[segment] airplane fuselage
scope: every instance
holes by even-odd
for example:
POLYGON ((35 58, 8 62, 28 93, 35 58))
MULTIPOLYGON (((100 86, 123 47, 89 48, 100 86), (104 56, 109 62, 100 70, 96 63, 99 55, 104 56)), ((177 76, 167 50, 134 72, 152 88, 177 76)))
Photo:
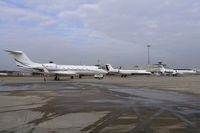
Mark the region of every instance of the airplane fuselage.
POLYGON ((115 74, 124 76, 131 75, 149 75, 152 73, 147 71, 148 70, 131 70, 119 69, 115 69, 109 64, 106 65, 106 69, 107 69, 109 74, 115 74))
POLYGON ((140 75, 141 73, 141 75, 145 74, 149 75, 147 74, 151 74, 151 73, 145 70, 119 70, 120 75, 121 74, 128 75, 135 75, 136 74, 140 75))
POLYGON ((100 69, 96 66, 88 66, 72 65, 58 65, 53 63, 45 64, 39 64, 39 63, 32 66, 22 67, 18 66, 18 68, 24 70, 32 72, 41 73, 45 73, 45 69, 46 71, 46 73, 51 74, 68 75, 72 75, 79 74, 86 75, 101 74, 99 73, 104 74, 108 73, 107 72, 107 71, 100 69))

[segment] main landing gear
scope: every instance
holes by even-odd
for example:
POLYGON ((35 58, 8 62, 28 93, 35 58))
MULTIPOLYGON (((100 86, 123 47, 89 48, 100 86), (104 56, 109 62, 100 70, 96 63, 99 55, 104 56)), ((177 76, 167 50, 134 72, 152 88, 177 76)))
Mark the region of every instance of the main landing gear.
POLYGON ((59 75, 56 74, 54 80, 59 81, 60 80, 59 75))
MULTIPOLYGON (((54 79, 55 81, 59 81, 60 79, 59 75, 57 74, 56 74, 54 79)), ((69 77, 72 79, 74 79, 74 76, 69 77)), ((80 78, 80 77, 79 76, 79 78, 80 78)))
POLYGON ((121 75, 121 77, 125 77, 126 79, 127 75, 121 75))

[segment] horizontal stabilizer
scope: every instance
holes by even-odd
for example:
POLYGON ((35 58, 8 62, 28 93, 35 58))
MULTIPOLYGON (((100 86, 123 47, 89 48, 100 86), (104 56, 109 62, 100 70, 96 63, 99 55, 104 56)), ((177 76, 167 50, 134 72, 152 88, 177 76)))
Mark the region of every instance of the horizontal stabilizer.
POLYGON ((8 50, 4 50, 4 51, 9 53, 12 54, 23 54, 23 52, 21 51, 14 51, 8 50))

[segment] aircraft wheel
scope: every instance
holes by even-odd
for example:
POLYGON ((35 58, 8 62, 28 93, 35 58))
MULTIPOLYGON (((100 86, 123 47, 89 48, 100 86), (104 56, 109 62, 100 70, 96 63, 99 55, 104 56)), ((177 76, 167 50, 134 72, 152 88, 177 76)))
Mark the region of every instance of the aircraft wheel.
POLYGON ((54 79, 55 80, 57 81, 57 74, 54 79))
POLYGON ((57 81, 60 80, 59 76, 57 74, 54 79, 55 80, 57 81))

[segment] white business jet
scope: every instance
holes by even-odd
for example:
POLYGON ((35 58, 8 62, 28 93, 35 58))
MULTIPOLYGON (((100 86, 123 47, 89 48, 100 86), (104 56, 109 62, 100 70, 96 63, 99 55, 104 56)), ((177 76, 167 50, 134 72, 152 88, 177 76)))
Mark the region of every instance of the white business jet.
POLYGON ((106 64, 106 68, 109 74, 118 74, 122 76, 120 77, 126 77, 128 75, 149 75, 152 73, 147 71, 148 70, 129 70, 115 69, 109 64, 106 64))
POLYGON ((75 75, 79 75, 79 77, 80 79, 82 75, 103 75, 107 74, 107 71, 103 70, 96 66, 75 65, 58 65, 52 62, 47 64, 42 64, 33 62, 28 58, 24 52, 20 51, 15 51, 5 50, 5 52, 7 52, 13 55, 15 61, 18 68, 23 70, 32 72, 37 73, 53 75, 55 75, 55 80, 60 80, 59 75, 69 75, 72 79, 75 75))
POLYGON ((160 73, 161 71, 161 75, 167 75, 172 76, 176 76, 178 73, 173 69, 162 66, 161 65, 160 73))
POLYGON ((164 64, 162 64, 162 62, 157 63, 159 64, 154 64, 151 68, 151 72, 156 75, 172 76, 176 76, 180 73, 177 73, 177 71, 173 69, 168 67, 164 64))

